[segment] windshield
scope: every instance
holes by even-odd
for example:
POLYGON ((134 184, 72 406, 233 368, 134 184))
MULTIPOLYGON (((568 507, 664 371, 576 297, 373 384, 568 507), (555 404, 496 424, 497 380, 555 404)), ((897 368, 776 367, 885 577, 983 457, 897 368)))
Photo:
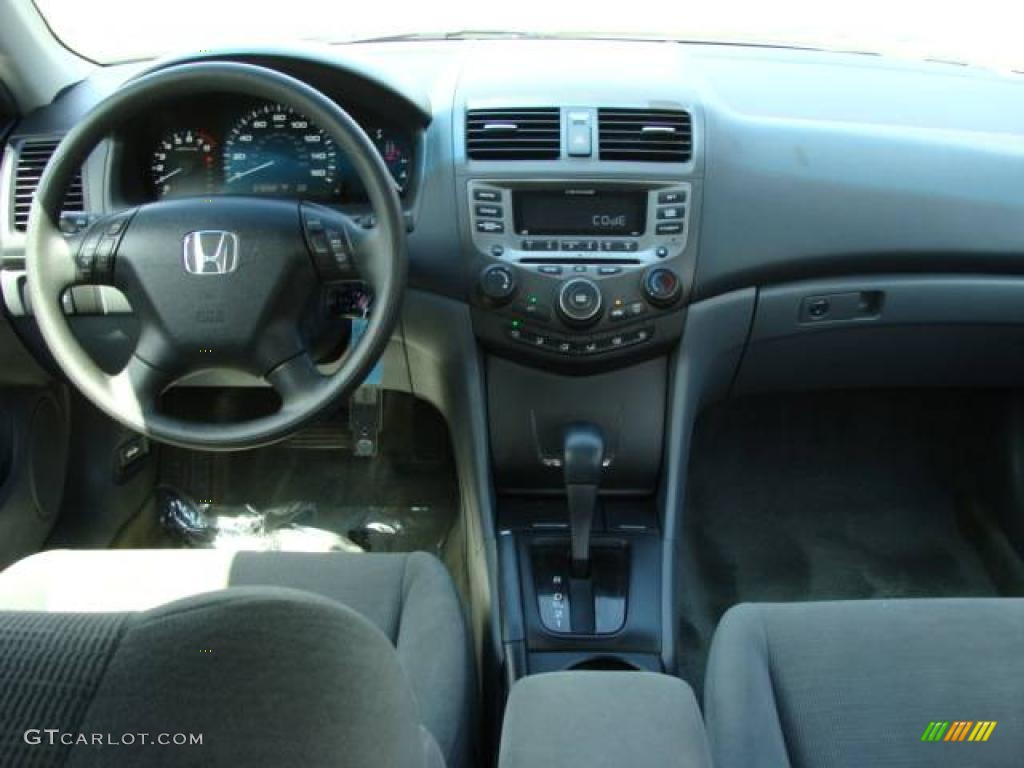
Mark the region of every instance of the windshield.
POLYGON ((34 0, 55 33, 69 47, 92 60, 107 63, 230 45, 283 44, 303 39, 334 43, 409 35, 425 37, 487 37, 497 33, 527 36, 639 38, 797 46, 936 59, 1024 71, 1024 49, 1019 42, 1024 13, 1021 4, 1002 0, 973 0, 967 3, 947 4, 926 0, 722 0, 695 3, 684 0, 652 0, 636 5, 577 0, 517 0, 507 3, 470 3, 465 0, 390 0, 384 6, 332 0, 283 0, 279 2, 254 2, 250 0, 175 0, 171 3, 142 0, 34 0))

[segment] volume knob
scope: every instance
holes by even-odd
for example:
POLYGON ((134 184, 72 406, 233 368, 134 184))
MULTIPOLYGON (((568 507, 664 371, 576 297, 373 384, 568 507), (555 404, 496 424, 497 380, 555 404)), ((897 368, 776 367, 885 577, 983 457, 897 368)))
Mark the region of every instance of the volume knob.
POLYGON ((602 304, 602 297, 599 287, 592 281, 586 278, 575 278, 564 282, 559 294, 558 308, 562 317, 568 324, 582 327, 593 323, 599 316, 602 304))

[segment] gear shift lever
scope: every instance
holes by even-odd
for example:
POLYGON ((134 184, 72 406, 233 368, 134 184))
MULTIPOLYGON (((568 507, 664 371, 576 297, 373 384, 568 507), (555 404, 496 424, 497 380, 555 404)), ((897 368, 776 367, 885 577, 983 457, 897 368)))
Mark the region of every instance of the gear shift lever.
POLYGON ((564 435, 563 469, 568 501, 571 543, 572 577, 576 579, 587 579, 590 573, 590 535, 597 504, 600 476, 604 458, 604 440, 599 427, 589 423, 578 423, 567 426, 564 435))

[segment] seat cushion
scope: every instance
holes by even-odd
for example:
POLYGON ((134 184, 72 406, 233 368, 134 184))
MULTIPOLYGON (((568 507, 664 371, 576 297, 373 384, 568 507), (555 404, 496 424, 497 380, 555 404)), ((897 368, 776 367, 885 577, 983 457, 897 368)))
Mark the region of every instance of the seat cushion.
POLYGON ((950 766, 1003 766, 1019 764, 1024 745, 1024 599, 941 599, 740 605, 726 612, 713 640, 705 684, 705 716, 715 765, 720 768, 793 766, 799 768, 950 766), (955 723, 971 723, 964 741, 921 741, 932 722, 955 723), (968 740, 980 721, 998 723, 984 743, 968 740))
POLYGON ((448 573, 438 559, 425 553, 379 554, 272 552, 233 552, 217 550, 148 550, 86 551, 58 550, 38 554, 14 564, 0 575, 0 609, 91 612, 146 610, 186 596, 233 586, 265 585, 294 588, 317 594, 351 608, 372 622, 394 645, 414 691, 424 725, 433 734, 449 766, 467 765, 472 750, 474 674, 461 607, 448 573))
POLYGON ((435 741, 421 725, 407 678, 388 639, 365 618, 335 602, 303 592, 272 588, 241 588, 195 596, 141 613, 91 614, 0 612, 0 680, 0 761, 3 765, 92 767, 114 765, 303 766, 402 766, 406 768, 437 768, 443 761, 435 741))

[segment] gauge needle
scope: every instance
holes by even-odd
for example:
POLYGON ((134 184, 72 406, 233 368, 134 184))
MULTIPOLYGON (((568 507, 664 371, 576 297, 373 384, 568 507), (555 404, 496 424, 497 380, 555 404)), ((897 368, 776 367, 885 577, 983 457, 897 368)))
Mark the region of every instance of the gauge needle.
POLYGON ((245 171, 237 173, 227 179, 227 183, 232 183, 244 177, 275 165, 275 161, 271 160, 245 171))
POLYGON ((183 168, 180 167, 175 170, 171 172, 164 175, 156 180, 156 184, 158 185, 163 183, 182 172, 183 172, 183 168))

